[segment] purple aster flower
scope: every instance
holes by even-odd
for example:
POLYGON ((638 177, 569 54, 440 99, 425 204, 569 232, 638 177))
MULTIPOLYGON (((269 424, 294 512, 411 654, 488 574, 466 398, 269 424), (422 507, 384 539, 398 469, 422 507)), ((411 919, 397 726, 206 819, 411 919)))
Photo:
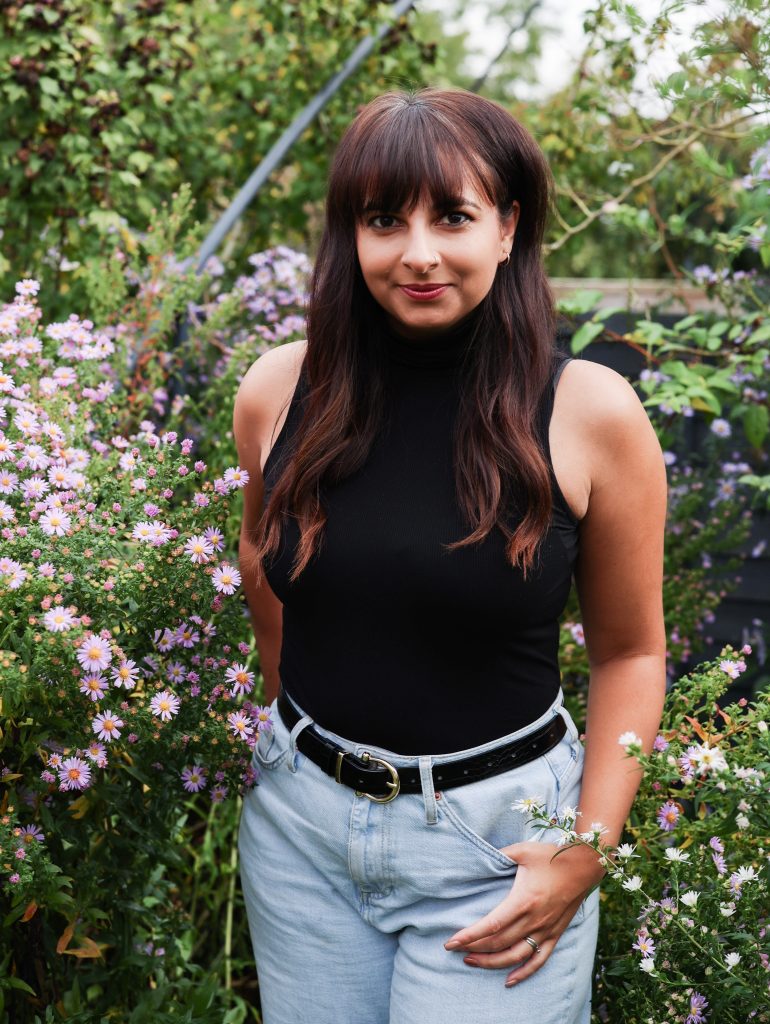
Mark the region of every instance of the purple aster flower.
POLYGON ((204 770, 201 766, 195 765, 191 767, 187 767, 182 771, 181 776, 184 788, 187 792, 196 793, 206 788, 206 775, 204 770))
POLYGON ((709 1004, 705 997, 697 992, 693 992, 690 998, 689 1014, 686 1020, 685 1024, 703 1024, 707 1018, 705 1011, 709 1004))
POLYGON ((726 862, 722 854, 715 851, 712 855, 712 859, 715 865, 717 871, 720 876, 725 874, 727 870, 726 862))
POLYGON ((680 816, 680 810, 675 802, 668 800, 659 808, 657 815, 657 820, 660 827, 663 831, 673 831, 677 824, 680 816))
POLYGON ((724 847, 721 841, 718 836, 714 836, 709 840, 709 844, 710 848, 718 853, 724 853, 724 847))
POLYGON ((15 872, 9 876, 9 882, 12 884, 18 884, 20 881, 20 875, 15 872))
POLYGON ((103 713, 97 714, 92 722, 92 728, 98 739, 109 742, 120 737, 122 728, 125 723, 116 715, 108 710, 103 713))
POLYGON ((653 750, 657 752, 664 752, 669 746, 668 741, 660 734, 658 734, 655 739, 653 743, 653 750))
POLYGON ((60 790, 84 790, 91 784, 91 768, 86 761, 76 757, 65 758, 58 771, 60 790))
POLYGON ((650 957, 654 957, 656 948, 654 941, 649 935, 646 929, 641 929, 637 935, 637 939, 632 948, 638 950, 644 958, 650 957))
POLYGON ((36 841, 42 843, 44 842, 44 833, 37 825, 26 825, 21 830, 21 839, 23 844, 30 845, 36 841))
POLYGON ((252 715, 257 726, 258 732, 264 732, 273 730, 273 724, 269 706, 255 706, 252 712, 252 715))

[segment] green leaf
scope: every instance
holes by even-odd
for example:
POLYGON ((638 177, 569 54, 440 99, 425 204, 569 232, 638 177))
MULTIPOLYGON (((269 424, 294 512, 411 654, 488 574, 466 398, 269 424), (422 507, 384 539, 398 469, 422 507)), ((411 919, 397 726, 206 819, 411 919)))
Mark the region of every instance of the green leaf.
POLYGON ((766 323, 761 326, 748 337, 746 344, 755 344, 770 339, 770 323, 766 323))
POLYGON ((743 425, 746 436, 752 446, 756 448, 760 448, 767 435, 770 424, 770 415, 766 406, 761 406, 757 404, 752 404, 746 411, 743 418, 743 425))
POLYGON ((118 171, 117 176, 119 181, 122 181, 124 185, 134 185, 137 187, 141 185, 141 178, 137 178, 133 171, 118 171))
POLYGON ((580 326, 573 336, 571 342, 571 351, 576 355, 583 351, 604 329, 603 324, 592 321, 588 321, 580 326))
POLYGON ((700 315, 694 314, 696 315, 690 315, 684 318, 673 325, 673 329, 676 331, 683 331, 688 329, 701 320, 700 315))
POLYGON ((596 308, 602 297, 602 293, 596 290, 582 290, 573 293, 560 300, 557 307, 564 313, 568 315, 574 316, 586 314, 596 308))
POLYGON ((152 154, 140 150, 132 153, 128 156, 128 163, 132 165, 140 174, 146 172, 152 164, 154 160, 152 154))
POLYGON ((594 321, 605 321, 614 315, 628 312, 627 306, 616 306, 599 309, 595 312, 593 318, 594 321))
POLYGON ((36 996, 37 994, 34 989, 21 979, 14 977, 8 977, 3 983, 6 987, 19 990, 31 995, 36 996))
POLYGON ((39 80, 39 84, 42 92, 50 96, 59 96, 61 91, 58 82, 54 79, 43 75, 39 80))

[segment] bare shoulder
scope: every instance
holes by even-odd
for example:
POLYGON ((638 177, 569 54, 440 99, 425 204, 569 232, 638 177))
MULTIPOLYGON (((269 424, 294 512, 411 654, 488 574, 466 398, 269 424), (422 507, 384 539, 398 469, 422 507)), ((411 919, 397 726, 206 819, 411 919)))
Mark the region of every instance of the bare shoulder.
POLYGON ((296 384, 308 342, 301 340, 280 345, 269 349, 253 362, 240 383, 235 403, 258 404, 270 403, 277 393, 289 387, 293 390, 296 384))
POLYGON ((233 431, 242 465, 247 460, 252 471, 264 463, 272 437, 280 427, 280 421, 284 418, 297 383, 307 345, 305 340, 286 343, 270 349, 253 362, 242 379, 235 397, 233 412, 233 431))
POLYGON ((648 417, 634 389, 625 378, 614 370, 601 364, 583 359, 572 359, 564 369, 557 392, 564 408, 588 430, 605 430, 621 427, 627 424, 633 425, 648 417))
POLYGON ((557 386, 551 430, 551 446, 554 468, 563 492, 577 517, 582 519, 598 492, 609 488, 621 493, 640 472, 660 477, 663 470, 662 452, 650 420, 635 390, 622 375, 604 365, 581 359, 574 359, 567 364, 557 386))

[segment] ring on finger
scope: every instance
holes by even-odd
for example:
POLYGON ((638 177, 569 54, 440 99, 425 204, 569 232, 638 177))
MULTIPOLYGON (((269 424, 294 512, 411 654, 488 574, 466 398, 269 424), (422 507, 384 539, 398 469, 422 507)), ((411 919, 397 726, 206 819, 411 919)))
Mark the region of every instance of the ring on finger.
POLYGON ((524 940, 531 948, 534 954, 541 953, 541 946, 537 943, 535 939, 530 936, 525 936, 524 940))

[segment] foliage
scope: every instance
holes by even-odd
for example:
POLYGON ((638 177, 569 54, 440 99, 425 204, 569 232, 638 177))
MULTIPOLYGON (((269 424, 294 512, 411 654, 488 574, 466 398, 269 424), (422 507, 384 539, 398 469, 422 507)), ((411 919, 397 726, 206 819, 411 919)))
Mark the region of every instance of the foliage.
POLYGON ((770 932, 768 916, 768 836, 770 829, 770 691, 759 694, 755 702, 730 700, 729 686, 745 669, 750 647, 737 652, 727 646, 716 660, 702 664, 668 693, 661 729, 650 755, 642 754, 639 740, 631 733, 618 738, 643 771, 642 783, 622 842, 615 850, 602 846, 601 823, 576 823, 574 809, 562 807, 555 823, 533 802, 528 809, 540 827, 560 829, 562 845, 583 842, 600 851, 609 874, 602 887, 602 921, 595 1000, 597 1020, 642 1024, 654 1021, 700 1024, 708 1020, 728 1024, 770 1020, 770 932))
MULTIPOLYGON (((41 298, 55 316, 63 311, 62 295, 79 307, 83 300, 82 280, 87 264, 108 265, 114 245, 111 233, 149 229, 164 198, 189 182, 196 217, 205 224, 234 194, 282 132, 365 36, 391 16, 387 4, 361 0, 338 4, 301 0, 218 5, 202 0, 186 3, 157 0, 111 3, 80 0, 48 0, 38 3, 4 3, 0 48, 0 222, 3 226, 0 284, 6 292, 14 278, 47 269, 41 298)), ((405 19, 340 91, 293 149, 290 159, 242 221, 240 244, 254 249, 280 231, 283 240, 308 237, 307 204, 321 199, 329 152, 357 105, 394 84, 419 83, 430 49, 413 41, 405 19)))
MULTIPOLYGON (((695 5, 664 1, 656 15, 645 21, 633 5, 611 1, 598 3, 586 16, 588 43, 568 88, 532 112, 532 123, 555 169, 558 195, 557 223, 549 243, 549 272, 571 276, 683 276, 682 269, 712 262, 714 237, 723 232, 764 230, 761 222, 746 202, 744 181, 752 153, 767 139, 768 79, 770 72, 770 29, 758 0, 729 0, 723 15, 701 12, 689 50, 677 38, 684 12, 693 17, 695 5), (656 80, 649 72, 673 48, 677 69, 656 80)), ((745 254, 740 268, 749 269, 757 264, 745 254)))
MULTIPOLYGON (((247 482, 247 473, 230 464, 214 479, 204 460, 193 456, 194 440, 160 428, 149 415, 165 408, 155 378, 144 381, 144 394, 126 391, 126 324, 101 327, 77 316, 43 327, 36 280, 23 280, 12 303, 0 310, 0 462, 0 513, 4 551, 0 564, 0 651, 2 716, 0 785, 2 888, 8 906, 0 930, 0 956, 6 964, 3 992, 14 1021, 31 1020, 32 1007, 59 1006, 70 1021, 119 1010, 132 1020, 243 1021, 247 1004, 232 994, 236 942, 235 905, 235 817, 225 801, 255 782, 250 753, 258 731, 271 728, 269 711, 252 702, 256 675, 243 602, 232 599, 241 577, 224 548, 232 495, 247 482), (224 931, 224 954, 201 948, 202 922, 217 917, 224 931), (205 793, 204 827, 189 805, 189 794, 205 793), (202 952, 211 952, 205 971, 196 965, 202 952)), ((256 260, 264 285, 258 296, 254 279, 242 278, 241 316, 251 316, 254 335, 290 333, 291 319, 277 320, 295 269, 285 258, 256 260), (284 280, 272 293, 264 284, 265 276, 284 280)), ((156 292, 154 270, 136 289, 132 321, 154 326, 155 344, 173 337, 170 319, 162 317, 170 296, 156 292)), ((221 326, 212 315, 206 340, 221 326)))
POLYGON ((536 78, 535 60, 540 54, 543 36, 555 30, 544 23, 541 10, 543 0, 483 0, 470 6, 460 0, 432 0, 417 5, 413 20, 413 30, 416 38, 432 48, 430 84, 439 87, 459 87, 469 89, 504 103, 515 102, 523 84, 532 85, 536 78), (474 34, 469 32, 463 21, 466 15, 475 15, 477 21, 483 21, 486 40, 494 39, 496 43, 494 55, 481 54, 474 44, 474 34))

